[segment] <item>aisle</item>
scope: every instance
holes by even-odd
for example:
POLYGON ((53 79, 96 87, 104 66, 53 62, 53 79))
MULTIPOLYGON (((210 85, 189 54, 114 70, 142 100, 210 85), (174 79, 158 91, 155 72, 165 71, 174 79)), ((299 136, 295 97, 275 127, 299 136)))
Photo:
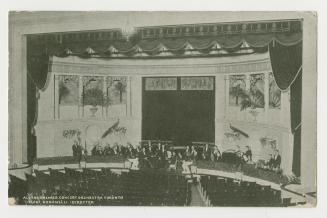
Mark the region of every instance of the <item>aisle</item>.
POLYGON ((191 201, 190 206, 206 206, 197 187, 195 184, 192 184, 191 189, 191 201))

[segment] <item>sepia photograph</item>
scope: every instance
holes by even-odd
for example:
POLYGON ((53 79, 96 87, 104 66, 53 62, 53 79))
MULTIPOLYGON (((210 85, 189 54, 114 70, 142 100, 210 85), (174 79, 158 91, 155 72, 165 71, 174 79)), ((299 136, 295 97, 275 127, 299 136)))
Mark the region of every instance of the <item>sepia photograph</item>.
POLYGON ((49 206, 131 206, 208 207, 315 207, 317 203, 317 14, 313 12, 274 12, 164 11, 104 11, 100 12, 74 11, 10 11, 8 15, 9 25, 9 77, 8 193, 8 205, 49 206))

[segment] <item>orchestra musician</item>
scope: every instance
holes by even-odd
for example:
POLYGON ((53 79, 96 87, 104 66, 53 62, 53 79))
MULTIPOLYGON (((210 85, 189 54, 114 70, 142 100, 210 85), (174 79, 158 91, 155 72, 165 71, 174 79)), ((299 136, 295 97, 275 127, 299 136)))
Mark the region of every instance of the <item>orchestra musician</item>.
POLYGON ((190 146, 186 146, 185 155, 185 161, 189 161, 193 158, 191 157, 192 155, 190 146))
POLYGON ((103 154, 106 155, 111 155, 112 154, 112 150, 109 143, 107 143, 103 150, 103 154))
POLYGON ((270 154, 270 158, 268 162, 266 162, 265 168, 272 169, 270 170, 278 171, 280 169, 281 159, 281 155, 280 157, 278 149, 275 149, 273 152, 273 154, 270 154))
POLYGON ((272 161, 273 170, 279 170, 281 162, 281 157, 279 153, 279 150, 277 149, 275 149, 273 157, 273 163, 272 161))
POLYGON ((96 144, 91 151, 91 154, 94 155, 102 155, 103 153, 103 149, 101 145, 100 144, 96 144))
POLYGON ((149 160, 147 154, 146 149, 147 148, 143 147, 142 146, 141 151, 139 154, 139 160, 141 167, 148 167, 149 165, 149 160))
POLYGON ((72 145, 73 152, 73 156, 77 157, 78 161, 79 162, 80 162, 84 153, 83 148, 80 144, 80 142, 76 140, 75 139, 73 146, 72 145))
POLYGON ((72 145, 73 156, 76 157, 78 156, 78 144, 77 140, 74 140, 73 147, 72 145))
POLYGON ((249 146, 246 146, 247 149, 243 156, 244 161, 247 162, 252 162, 252 152, 249 146))
POLYGON ((136 152, 132 145, 129 143, 127 143, 128 149, 127 147, 126 156, 127 158, 132 159, 136 158, 136 152))
POLYGON ((211 154, 211 149, 210 149, 208 144, 205 144, 205 146, 202 153, 202 159, 205 160, 210 160, 211 154))
POLYGON ((157 145, 157 153, 159 153, 161 149, 161 145, 160 141, 157 145))
POLYGON ((119 154, 119 148, 118 143, 115 143, 112 150, 112 154, 116 156, 120 155, 119 154))
POLYGON ((191 150, 191 159, 194 161, 198 160, 197 159, 198 152, 196 150, 194 145, 192 145, 191 150))
POLYGON ((183 169, 184 172, 188 173, 189 171, 189 165, 193 164, 192 163, 192 158, 191 147, 189 146, 187 146, 185 152, 185 157, 182 165, 183 169))
POLYGON ((176 156, 176 170, 181 172, 182 170, 183 172, 183 158, 181 153, 179 151, 176 156))
POLYGON ((213 151, 211 155, 211 161, 220 161, 221 159, 221 154, 218 148, 218 146, 215 146, 213 151))
POLYGON ((176 153, 173 149, 171 152, 171 156, 169 160, 169 168, 170 170, 175 169, 176 169, 177 162, 177 158, 176 153))
POLYGON ((166 149, 166 145, 164 144, 162 144, 160 152, 158 152, 158 161, 159 167, 161 167, 165 168, 166 166, 166 164, 168 160, 168 151, 166 149))

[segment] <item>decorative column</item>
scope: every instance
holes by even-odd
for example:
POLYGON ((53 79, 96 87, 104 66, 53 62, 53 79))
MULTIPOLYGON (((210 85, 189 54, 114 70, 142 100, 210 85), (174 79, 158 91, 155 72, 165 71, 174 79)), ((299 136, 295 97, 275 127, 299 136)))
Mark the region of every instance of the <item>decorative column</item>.
POLYGON ((222 74, 217 74, 215 77, 215 144, 218 145, 222 145, 224 137, 224 132, 225 132, 224 128, 226 112, 226 109, 228 105, 225 105, 226 99, 227 97, 228 99, 228 95, 225 94, 229 92, 226 89, 226 81, 230 82, 228 81, 230 80, 226 80, 226 76, 222 74))
POLYGON ((80 74, 79 79, 79 90, 78 94, 79 94, 78 100, 79 98, 78 108, 78 112, 79 118, 82 118, 84 113, 83 100, 83 78, 80 74))
POLYGON ((250 89, 250 74, 246 74, 245 77, 246 75, 245 83, 246 81, 246 91, 249 91, 250 89))
POLYGON ((131 120, 133 120, 133 135, 131 139, 132 143, 139 143, 141 139, 142 127, 141 122, 142 124, 142 77, 138 75, 133 75, 132 77, 131 75, 130 85, 131 83, 130 93, 132 93, 132 95, 130 99, 130 108, 131 120))
MULTIPOLYGON (((229 75, 224 75, 225 87, 225 107, 224 116, 225 120, 228 119, 229 119, 228 111, 229 103, 229 75)), ((216 88, 217 90, 217 86, 216 84, 216 88)))
POLYGON ((60 119, 60 115, 59 100, 59 84, 60 80, 59 82, 60 76, 58 75, 54 75, 54 119, 56 120, 60 119))
POLYGON ((103 94, 102 109, 102 118, 107 118, 107 108, 106 110, 107 106, 107 77, 105 76, 103 76, 103 84, 102 88, 103 94))
POLYGON ((269 72, 265 72, 264 75, 264 113, 265 121, 266 123, 268 122, 268 118, 269 102, 269 72))
MULTIPOLYGON (((250 113, 248 108, 243 111, 242 112, 242 120, 247 121, 251 121, 249 122, 253 121, 253 117, 250 113)), ((250 80, 251 76, 251 74, 247 74, 244 76, 246 76, 245 80, 246 86, 245 88, 247 93, 249 93, 251 84, 250 80)))
POLYGON ((132 114, 132 91, 131 86, 132 78, 133 77, 129 76, 127 78, 126 84, 127 82, 126 92, 127 96, 126 109, 126 116, 130 116, 131 118, 132 114))

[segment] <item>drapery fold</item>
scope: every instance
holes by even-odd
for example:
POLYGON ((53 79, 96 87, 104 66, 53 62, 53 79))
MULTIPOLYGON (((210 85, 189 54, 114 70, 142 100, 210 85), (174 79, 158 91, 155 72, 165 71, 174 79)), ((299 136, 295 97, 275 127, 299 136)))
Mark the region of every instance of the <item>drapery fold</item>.
POLYGON ((291 130, 293 134, 293 156, 292 171, 296 176, 300 176, 301 152, 301 123, 302 93, 302 42, 288 46, 276 42, 269 45, 269 50, 271 62, 273 73, 277 86, 283 91, 290 90, 290 104, 291 130))
MULTIPOLYGON (((232 53, 241 49, 250 48, 255 50, 258 49, 267 48, 270 43, 275 42, 281 45, 292 46, 302 41, 302 32, 296 32, 294 33, 275 33, 253 34, 239 34, 219 36, 197 37, 164 38, 150 39, 143 39, 131 42, 122 40, 112 41, 108 40, 94 41, 81 41, 73 42, 51 43, 47 43, 45 47, 49 56, 60 56, 58 57, 73 55, 83 57, 89 57, 93 56, 100 57, 115 57, 111 54, 121 54, 121 57, 132 57, 141 52, 143 52, 152 57, 159 54, 164 51, 171 52, 176 55, 180 55, 187 50, 195 50, 200 52, 198 53, 209 55, 212 50, 225 50, 232 53)), ((34 49, 34 55, 40 55, 40 53, 45 52, 41 49, 34 49)), ((35 44, 40 47, 39 43, 31 40, 31 44, 35 44)))
POLYGON ((35 53, 35 48, 31 44, 27 43, 27 91, 26 95, 27 99, 27 145, 28 143, 27 150, 27 162, 32 163, 36 157, 37 151, 36 141, 35 130, 34 128, 37 122, 38 114, 38 106, 39 90, 43 90, 46 88, 46 84, 48 80, 47 78, 49 74, 49 70, 50 57, 44 49, 42 53, 35 53))
POLYGON ((289 46, 284 46, 277 42, 273 42, 269 44, 269 49, 270 57, 274 76, 278 87, 282 90, 287 90, 291 85, 297 77, 302 66, 302 42, 289 46))

